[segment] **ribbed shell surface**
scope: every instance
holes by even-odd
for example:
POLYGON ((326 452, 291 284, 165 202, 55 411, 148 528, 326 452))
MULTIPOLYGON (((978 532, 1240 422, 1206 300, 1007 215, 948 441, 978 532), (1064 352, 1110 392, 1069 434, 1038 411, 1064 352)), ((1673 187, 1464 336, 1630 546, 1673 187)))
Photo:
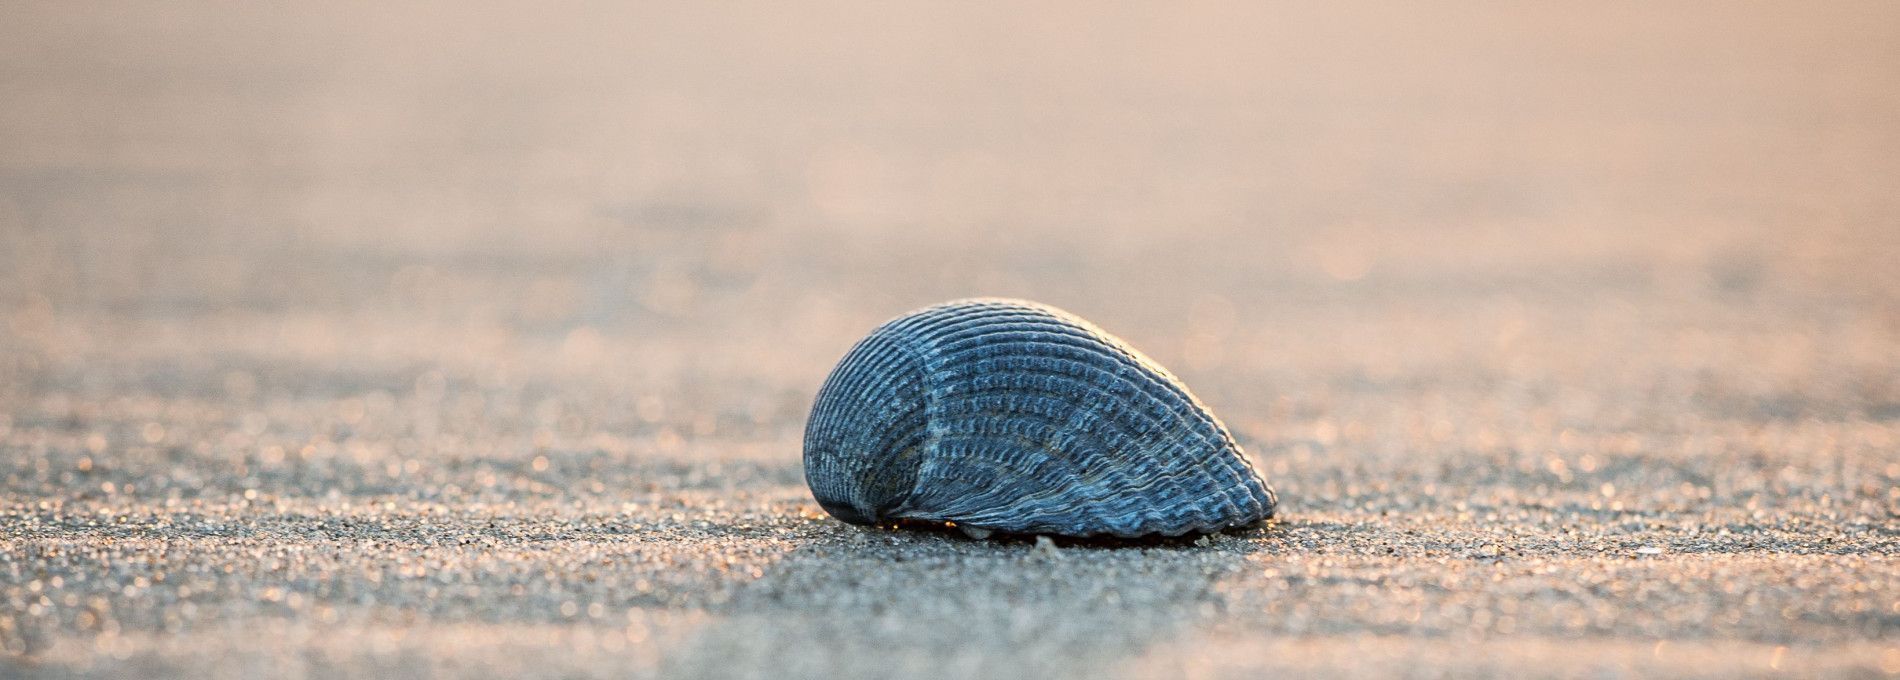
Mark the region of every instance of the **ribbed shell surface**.
POLYGON ((1142 536, 1209 532, 1264 520, 1274 513, 1275 495, 1221 423, 1174 376, 1115 337, 1072 314, 1039 303, 1001 299, 959 300, 915 311, 883 324, 848 352, 820 390, 805 430, 804 461, 807 482, 822 507, 841 520, 860 524, 898 520, 947 521, 978 529, 1027 534, 1142 536))

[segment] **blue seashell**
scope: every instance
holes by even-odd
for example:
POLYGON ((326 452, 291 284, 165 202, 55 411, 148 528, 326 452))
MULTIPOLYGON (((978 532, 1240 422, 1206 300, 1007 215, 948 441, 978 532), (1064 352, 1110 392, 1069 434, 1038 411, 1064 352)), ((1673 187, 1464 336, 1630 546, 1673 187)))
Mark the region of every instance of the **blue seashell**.
POLYGON ((908 520, 953 523, 979 539, 992 532, 1123 537, 1211 532, 1272 518, 1277 496, 1219 420, 1170 373, 1117 338, 1072 314, 1039 303, 1005 299, 968 299, 916 310, 883 324, 849 351, 819 390, 806 427, 803 458, 807 484, 822 507, 837 519, 861 525, 908 520))

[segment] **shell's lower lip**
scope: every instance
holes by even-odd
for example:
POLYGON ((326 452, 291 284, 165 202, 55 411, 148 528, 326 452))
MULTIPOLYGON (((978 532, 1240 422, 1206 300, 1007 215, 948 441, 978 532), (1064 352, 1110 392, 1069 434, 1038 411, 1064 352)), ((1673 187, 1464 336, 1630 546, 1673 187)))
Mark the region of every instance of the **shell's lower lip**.
POLYGON ((867 525, 875 523, 872 519, 863 515, 850 505, 846 504, 830 502, 819 498, 819 503, 825 511, 841 521, 854 524, 867 525))

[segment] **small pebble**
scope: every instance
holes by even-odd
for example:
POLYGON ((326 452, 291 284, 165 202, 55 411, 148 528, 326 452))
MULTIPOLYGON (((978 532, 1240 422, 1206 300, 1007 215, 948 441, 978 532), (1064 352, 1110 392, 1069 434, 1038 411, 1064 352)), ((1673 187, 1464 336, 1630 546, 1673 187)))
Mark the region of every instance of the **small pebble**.
POLYGON ((1036 544, 1033 550, 1034 554, 1040 557, 1053 558, 1061 558, 1061 553, 1055 543, 1050 537, 1040 535, 1036 537, 1036 544))

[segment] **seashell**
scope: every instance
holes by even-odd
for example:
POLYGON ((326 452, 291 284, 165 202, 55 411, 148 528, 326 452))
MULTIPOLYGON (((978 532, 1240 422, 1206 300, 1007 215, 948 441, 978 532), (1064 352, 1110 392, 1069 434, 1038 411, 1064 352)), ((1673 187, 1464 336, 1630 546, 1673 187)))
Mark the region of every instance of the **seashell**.
POLYGON ((805 430, 804 466, 807 483, 820 505, 835 518, 858 525, 907 520, 953 523, 975 538, 1001 533, 1131 537, 1217 531, 1272 518, 1277 496, 1219 420, 1173 375, 1122 341, 1075 315, 1031 301, 986 298, 954 301, 910 312, 880 326, 847 353, 819 390, 805 430))

